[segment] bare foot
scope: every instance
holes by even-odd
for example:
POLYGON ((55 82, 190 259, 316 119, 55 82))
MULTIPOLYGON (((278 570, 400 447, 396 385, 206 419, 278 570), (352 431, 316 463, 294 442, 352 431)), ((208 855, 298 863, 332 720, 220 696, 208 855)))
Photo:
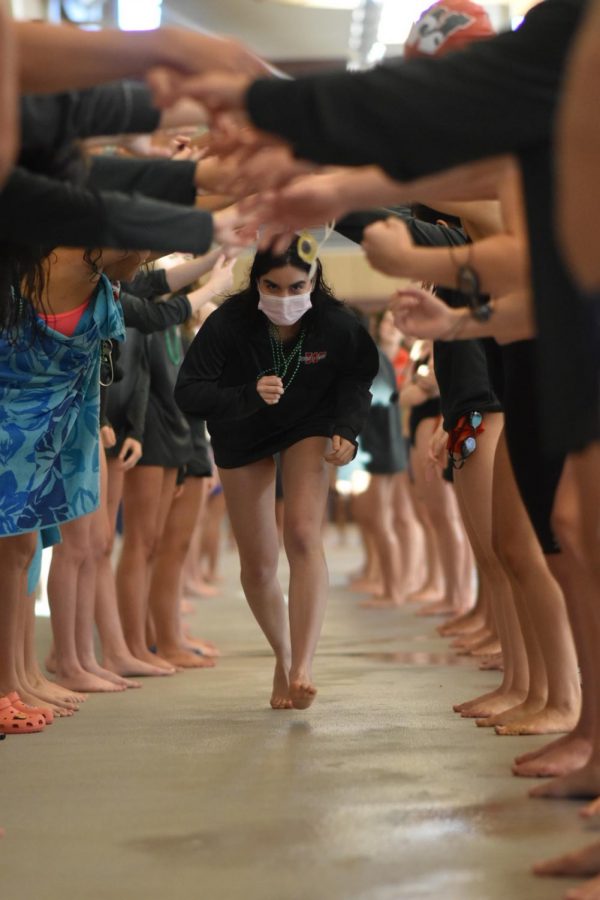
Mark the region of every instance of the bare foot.
POLYGON ((442 636, 451 636, 471 633, 482 629, 485 623, 483 617, 478 613, 472 611, 463 615, 459 615, 448 621, 437 626, 438 633, 442 636))
POLYGON ((476 655, 479 650, 484 649, 485 651, 484 655, 488 654, 488 649, 492 646, 492 642, 496 638, 487 630, 479 635, 473 635, 472 637, 463 639, 459 642, 452 642, 451 647, 456 646, 458 655, 476 655))
POLYGON ((490 630, 485 625, 484 627, 471 631, 467 633, 458 635, 450 644, 451 649, 465 649, 470 650, 482 644, 493 636, 490 630))
POLYGON ((131 646, 130 651, 136 659, 140 660, 158 669, 162 669, 164 675, 172 675, 176 673, 176 669, 168 662, 160 657, 157 653, 153 653, 145 647, 135 647, 131 646))
POLYGON ((293 706, 289 691, 288 667, 284 662, 276 661, 273 683, 273 689, 270 701, 271 707, 276 710, 293 709, 293 706))
POLYGON ((121 657, 110 657, 105 655, 103 659, 103 667, 108 670, 126 679, 130 677, 159 677, 168 674, 165 669, 137 659, 132 654, 121 657))
POLYGON ((383 596, 384 590, 382 583, 365 579, 361 579, 354 582, 349 586, 349 590, 356 593, 369 593, 378 596, 383 596))
POLYGON ((444 596, 443 592, 436 588, 425 585, 423 588, 409 594, 407 598, 408 602, 427 603, 439 602, 443 600, 444 596))
POLYGON ((213 597, 219 594, 218 588, 201 578, 198 578, 185 583, 184 594, 191 594, 200 597, 213 597))
POLYGON ((560 777, 582 769, 588 763, 591 753, 591 740, 575 735, 567 735, 562 738, 552 742, 539 750, 517 757, 512 769, 514 775, 522 777, 560 777))
POLYGON ((420 617, 437 616, 435 615, 446 616, 451 616, 455 614, 456 608, 444 599, 435 602, 424 604, 422 608, 417 611, 416 615, 420 617))
POLYGON ((198 638, 192 635, 190 626, 188 624, 184 624, 182 628, 183 634, 187 645, 191 646, 192 648, 201 650, 206 656, 212 656, 216 658, 221 656, 221 652, 217 646, 213 642, 203 638, 198 638))
POLYGON ((529 716, 520 716, 514 721, 508 721, 503 724, 496 726, 496 734, 503 736, 530 735, 561 733, 570 733, 577 722, 578 716, 578 711, 572 712, 547 707, 529 716))
POLYGON ((212 642, 186 635, 185 638, 185 645, 187 649, 195 650, 199 650, 203 656, 216 659, 221 657, 221 651, 212 642))
POLYGON ((392 609, 404 605, 404 600, 395 600, 387 596, 373 596, 370 600, 366 600, 359 603, 360 608, 381 609, 392 609))
POLYGON ((289 695, 291 699, 293 707, 301 710, 309 708, 313 703, 317 693, 317 689, 309 676, 304 673, 300 673, 297 675, 290 673, 290 678, 289 695))
POLYGON ((548 783, 539 786, 530 790, 529 796, 538 798, 557 799, 594 799, 600 795, 600 767, 589 762, 585 766, 578 770, 552 780, 548 783))
POLYGON ((162 658, 177 668, 188 669, 195 669, 214 668, 216 664, 214 659, 201 656, 194 652, 181 647, 182 648, 174 648, 167 650, 163 648, 161 651, 162 658))
POLYGON ((592 738, 585 734, 578 733, 574 730, 571 734, 553 740, 539 748, 519 755, 515 759, 516 764, 524 763, 538 758, 547 754, 553 753, 557 750, 561 750, 567 745, 574 744, 578 745, 583 741, 586 745, 590 753, 591 752, 592 738))
POLYGON ((94 660, 88 663, 82 662, 86 671, 102 679, 125 689, 140 688, 141 686, 138 682, 128 679, 108 669, 102 667, 94 660))
POLYGON ((454 707, 455 711, 460 712, 461 716, 465 718, 485 718, 499 714, 518 705, 525 699, 522 693, 499 689, 469 703, 460 705, 461 708, 454 707))
POLYGON ((57 681, 60 685, 70 690, 77 691, 84 691, 88 693, 113 693, 125 691, 127 688, 112 683, 90 673, 82 669, 78 672, 64 673, 57 671, 56 675, 57 681))
POLYGON ((31 689, 35 695, 39 697, 46 702, 53 703, 59 706, 64 707, 68 710, 77 711, 81 703, 87 701, 87 695, 70 691, 55 683, 43 677, 34 679, 31 683, 31 689))
POLYGON ((494 637, 483 644, 471 650, 471 654, 476 658, 488 656, 493 656, 501 653, 501 646, 499 640, 494 637))
POLYGON ((536 875, 545 876, 574 877, 587 877, 597 875, 600 871, 600 841, 577 851, 546 861, 534 864, 533 871, 536 875))
POLYGON ((504 665, 502 652, 490 656, 486 659, 482 660, 479 665, 479 670, 484 671, 504 671, 504 665))

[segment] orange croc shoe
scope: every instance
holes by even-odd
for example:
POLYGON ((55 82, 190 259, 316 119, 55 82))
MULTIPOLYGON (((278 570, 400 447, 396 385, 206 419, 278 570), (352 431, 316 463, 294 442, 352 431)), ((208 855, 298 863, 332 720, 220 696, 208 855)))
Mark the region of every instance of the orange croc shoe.
POLYGON ((43 716, 39 715, 31 715, 21 712, 12 705, 7 696, 0 698, 0 732, 7 734, 15 734, 38 733, 44 730, 46 726, 43 716))
POLYGON ((37 707, 31 706, 22 701, 17 691, 10 693, 7 696, 13 707, 19 711, 31 716, 36 715, 41 715, 44 719, 46 725, 51 725, 54 720, 54 715, 51 709, 46 707, 37 707))

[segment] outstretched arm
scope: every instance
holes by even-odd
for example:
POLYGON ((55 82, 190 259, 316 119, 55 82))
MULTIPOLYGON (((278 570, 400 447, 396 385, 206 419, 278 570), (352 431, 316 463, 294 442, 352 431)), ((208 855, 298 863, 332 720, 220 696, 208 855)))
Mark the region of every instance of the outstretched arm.
POLYGON ((8 174, 16 156, 18 134, 16 90, 16 60, 12 24, 5 5, 4 0, 0 0, 0 189, 8 174))
POLYGON ((469 310, 450 308, 433 294, 417 287, 411 287, 397 292, 392 299, 390 306, 398 328, 408 335, 428 339, 449 341, 491 337, 501 344, 533 338, 536 334, 531 292, 527 289, 518 290, 491 301, 493 313, 488 322, 481 322, 473 318, 469 310))
POLYGON ((57 26, 41 23, 19 22, 13 24, 19 53, 20 84, 22 92, 55 92, 70 89, 80 89, 104 82, 130 77, 141 78, 154 67, 165 66, 173 70, 190 75, 196 73, 216 70, 254 74, 265 71, 263 64, 247 49, 233 41, 209 36, 183 29, 167 28, 144 32, 126 32, 112 29, 90 32, 65 26, 57 26))

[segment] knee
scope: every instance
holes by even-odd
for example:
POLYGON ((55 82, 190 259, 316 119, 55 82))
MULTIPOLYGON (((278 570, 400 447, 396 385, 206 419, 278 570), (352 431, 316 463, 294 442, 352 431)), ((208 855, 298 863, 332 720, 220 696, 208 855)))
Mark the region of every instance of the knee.
POLYGON ((145 562, 151 562, 155 558, 159 543, 157 536, 153 531, 137 529, 128 531, 126 525, 124 533, 124 539, 123 550, 127 555, 131 554, 137 558, 141 558, 145 562))
POLYGON ((284 545, 288 557, 304 557, 321 550, 321 540, 320 529, 315 529, 314 526, 299 522, 287 523, 284 527, 284 545))
POLYGON ((493 532, 492 539, 492 549, 495 556, 505 571, 509 572, 516 577, 525 572, 527 567, 531 560, 529 555, 518 541, 508 536, 501 536, 493 532))
POLYGON ((245 590, 249 589, 261 589, 271 583, 277 574, 277 558, 273 559, 263 558, 258 558, 250 560, 243 560, 241 566, 241 583, 245 590))
POLYGON ((1 539, 2 545, 2 554, 12 569, 17 569, 25 572, 29 567, 34 557, 37 544, 37 532, 6 537, 1 539))

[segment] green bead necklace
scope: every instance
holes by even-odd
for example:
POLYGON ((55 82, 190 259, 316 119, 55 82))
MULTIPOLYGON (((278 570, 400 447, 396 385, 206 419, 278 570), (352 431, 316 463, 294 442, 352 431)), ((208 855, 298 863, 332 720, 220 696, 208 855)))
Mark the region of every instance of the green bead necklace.
POLYGON ((305 330, 303 327, 295 344, 287 356, 286 356, 283 345, 277 326, 271 324, 269 327, 269 337, 274 366, 257 374, 257 381, 262 377, 273 374, 278 376, 281 380, 285 389, 289 388, 298 372, 300 365, 305 334, 305 330), (294 367, 285 384, 285 379, 293 362, 294 367))
POLYGON ((181 343, 178 331, 176 326, 172 326, 164 332, 167 354, 171 362, 175 366, 179 366, 182 360, 181 347, 181 343))

